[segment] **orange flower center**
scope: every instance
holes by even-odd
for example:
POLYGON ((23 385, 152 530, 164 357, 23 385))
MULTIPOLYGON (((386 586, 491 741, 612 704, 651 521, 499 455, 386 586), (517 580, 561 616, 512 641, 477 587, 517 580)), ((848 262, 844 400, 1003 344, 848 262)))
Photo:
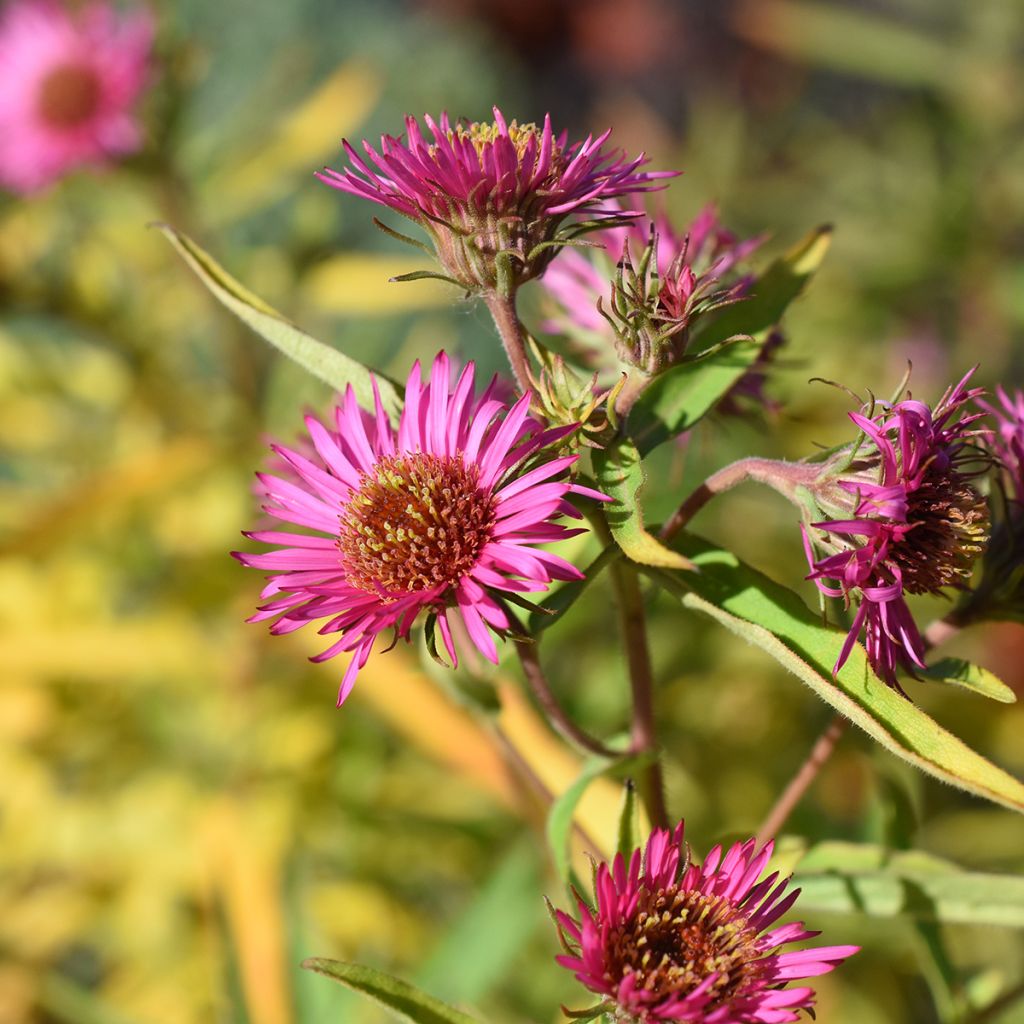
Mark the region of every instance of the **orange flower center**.
POLYGON ((381 458, 370 473, 364 475, 359 489, 351 496, 341 513, 338 544, 346 565, 350 585, 369 592, 407 593, 454 585, 476 565, 484 545, 489 541, 495 521, 496 502, 493 495, 479 487, 479 468, 465 465, 461 457, 415 453, 381 458))
POLYGON ((86 122, 95 114, 101 100, 101 84, 97 73, 89 66, 78 64, 64 64, 56 67, 42 79, 38 96, 38 112, 46 123, 56 128, 67 129, 76 127, 86 122))

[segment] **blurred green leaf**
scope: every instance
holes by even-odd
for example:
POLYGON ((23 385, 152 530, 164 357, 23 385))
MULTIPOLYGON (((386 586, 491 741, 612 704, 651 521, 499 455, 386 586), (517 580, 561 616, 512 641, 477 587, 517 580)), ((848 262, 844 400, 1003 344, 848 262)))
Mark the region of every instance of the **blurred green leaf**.
POLYGON ((521 842, 514 845, 496 867, 459 920, 450 929, 416 976, 417 983, 452 1000, 472 1002, 483 997, 512 970, 519 952, 536 929, 543 916, 540 898, 540 882, 536 851, 530 843, 521 842))
POLYGON ((803 0, 744 0, 733 13, 733 23, 743 37, 769 49, 817 66, 860 75, 873 81, 882 81, 905 85, 945 85, 960 76, 955 69, 958 54, 955 48, 898 22, 863 10, 803 0))
POLYGON ((606 507, 606 516, 613 537, 627 557, 640 564, 657 567, 683 569, 690 568, 690 561, 664 545, 644 528, 639 496, 645 484, 645 477, 639 451, 630 440, 623 438, 602 450, 595 451, 592 457, 599 488, 615 500, 606 507))
POLYGON ((919 673, 926 679, 945 683, 963 688, 1003 703, 1015 703, 1017 698, 1015 692, 993 673, 986 669, 961 659, 953 658, 943 658, 919 673))
POLYGON ((547 817, 546 832, 548 844, 559 877, 568 881, 571 871, 570 841, 576 809, 590 783, 609 769, 614 762, 600 758, 591 758, 585 764, 577 779, 552 803, 547 817))
POLYGON ((624 788, 622 809, 620 814, 618 831, 617 852, 628 860, 634 850, 639 848, 641 842, 639 804, 635 785, 632 780, 627 780, 624 788))
POLYGON ((694 340, 704 350, 732 338, 749 337, 753 341, 729 344, 703 359, 681 364, 656 377, 636 401, 629 415, 627 428, 640 454, 645 455, 665 441, 689 429, 708 412, 743 375, 757 358, 761 345, 822 263, 831 242, 831 228, 823 226, 810 233, 788 252, 772 263, 757 284, 757 291, 749 298, 728 307, 694 340))
POLYGON ((621 555, 620 549, 614 545, 609 545, 584 569, 584 578, 566 582, 539 605, 545 610, 532 612, 528 618, 527 631, 531 636, 536 637, 560 619, 609 564, 621 555))
POLYGON ((968 872, 947 861, 919 851, 893 852, 881 847, 831 841, 815 845, 799 863, 793 880, 801 889, 800 907, 826 912, 851 913, 885 917, 902 916, 932 922, 965 923, 1024 928, 1024 877, 968 872))
POLYGON ((741 562, 734 556, 693 535, 685 535, 677 545, 695 561, 698 571, 685 577, 659 572, 654 576, 687 607, 712 617, 734 633, 761 648, 891 752, 937 778, 1018 811, 1024 810, 1024 785, 952 735, 911 702, 884 684, 870 671, 863 648, 856 644, 844 666, 835 678, 830 671, 844 638, 841 632, 825 625, 798 595, 741 562))
MULTIPOLYGON (((158 226, 188 265, 217 299, 258 334, 313 375, 341 393, 351 384, 360 405, 368 409, 373 409, 373 394, 370 371, 355 360, 307 335, 234 279, 205 251, 185 235, 165 223, 158 226)), ((395 420, 401 408, 401 398, 395 385, 379 374, 374 374, 385 410, 395 420)))
POLYGON ((304 968, 323 975, 367 996, 385 1007, 400 1019, 417 1024, 481 1024, 478 1020, 422 992, 408 983, 367 966, 321 958, 309 958, 302 963, 304 968))

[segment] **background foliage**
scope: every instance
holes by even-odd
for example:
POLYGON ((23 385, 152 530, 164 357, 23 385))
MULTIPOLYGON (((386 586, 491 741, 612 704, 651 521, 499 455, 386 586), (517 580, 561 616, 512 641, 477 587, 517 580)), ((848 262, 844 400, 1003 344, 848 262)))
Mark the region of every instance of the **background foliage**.
MULTIPOLYGON (((338 666, 307 666, 310 638, 273 639, 245 623, 257 584, 226 556, 254 515, 249 483, 270 435, 293 436, 301 407, 325 408, 331 394, 257 341, 210 300, 147 221, 164 220, 192 233, 252 289, 342 351, 394 374, 443 345, 494 369, 501 363, 484 311, 429 283, 387 285, 387 278, 421 264, 372 228, 366 209, 315 183, 310 171, 336 156, 338 139, 395 130, 406 110, 485 116, 493 100, 527 120, 551 113, 576 131, 615 125, 617 143, 687 172, 664 200, 681 219, 712 197, 741 234, 771 228, 775 255, 824 220, 836 225, 834 247, 815 285, 787 317, 791 342, 771 383, 778 429, 709 420, 686 447, 664 446, 647 513, 656 522, 708 471, 741 454, 795 457, 846 438, 848 398, 810 375, 886 393, 913 359, 915 391, 932 398, 960 368, 981 361, 983 382, 1021 383, 1024 294, 1020 4, 885 0, 847 5, 765 0, 708 5, 660 0, 211 3, 183 0, 160 7, 162 68, 150 101, 151 146, 125 167, 101 176, 79 175, 38 199, 0 198, 0 892, 0 1020, 88 1024, 378 1022, 378 1010, 296 967, 309 954, 355 959, 397 971, 447 1000, 479 1002, 488 1021, 553 1021, 551 1006, 581 1004, 573 980, 550 963, 556 946, 538 894, 560 886, 528 832, 543 827, 547 796, 565 791, 582 767, 551 739, 503 665, 491 681, 503 704, 495 729, 480 726, 412 650, 373 659, 343 712, 332 711, 338 666), (510 743, 532 770, 532 786, 505 766, 510 743)), ((758 651, 664 598, 652 610, 660 727, 669 756, 669 798, 698 846, 753 830, 826 721, 827 709, 758 651)), ((801 904, 809 921, 866 950, 820 986, 819 1018, 837 1024, 928 1022, 961 987, 979 1004, 1019 977, 1024 944, 994 913, 962 912, 940 928, 910 918, 852 916, 825 876, 801 904)), ((849 735, 788 827, 796 835, 913 847, 977 871, 1019 874, 1024 867, 1022 818, 913 774, 858 733, 849 735)), ((566 704, 606 735, 626 724, 628 697, 606 590, 596 585, 545 640, 553 678, 566 704)), ((701 516, 696 528, 791 587, 805 571, 791 509, 759 490, 738 490, 701 516)), ((1009 771, 1024 774, 1024 712, 952 690, 918 687, 913 694, 930 713, 1009 771)), ((1024 631, 1012 625, 970 632, 957 646, 1024 694, 1024 631)), ((605 779, 586 790, 580 817, 588 831, 610 835, 618 806, 617 787, 605 779)), ((913 896, 867 880, 869 906, 914 912, 913 896)), ((580 565, 596 552, 580 540, 580 565)))

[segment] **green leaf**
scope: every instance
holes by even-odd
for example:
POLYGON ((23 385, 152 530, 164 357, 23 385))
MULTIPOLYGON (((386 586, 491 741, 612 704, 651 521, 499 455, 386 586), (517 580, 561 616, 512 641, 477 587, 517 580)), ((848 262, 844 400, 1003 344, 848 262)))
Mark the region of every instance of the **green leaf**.
POLYGON ((880 847, 841 842, 826 842, 812 848, 799 864, 792 881, 801 888, 800 910, 858 914, 881 917, 905 916, 919 921, 1024 927, 1024 877, 962 871, 957 865, 918 851, 893 852, 880 847))
POLYGON ((594 469, 599 488, 614 499, 606 509, 607 521, 616 542, 628 558, 643 565, 665 568, 687 569, 692 567, 690 561, 664 545, 644 528, 639 496, 645 482, 640 453, 631 441, 623 438, 603 450, 595 451, 592 457, 594 469))
POLYGON ((543 919, 542 903, 538 895, 541 890, 537 851, 532 843, 519 842, 514 845, 496 866, 465 912, 456 921, 416 975, 416 982, 448 999, 463 1002, 473 1002, 485 996, 515 968, 519 952, 534 933, 543 919))
POLYGON ((787 253, 772 263, 756 285, 756 291, 751 297, 726 307, 695 340, 702 350, 711 348, 731 338, 748 337, 751 341, 737 341, 702 359, 677 365, 655 378, 637 400, 629 414, 627 429, 643 456, 665 441, 689 429, 705 415, 745 373, 757 358, 761 345, 822 262, 830 244, 831 228, 822 227, 812 232, 787 253))
POLYGON ((620 814, 618 831, 617 852, 623 855, 627 862, 633 851, 639 848, 641 843, 639 803, 635 784, 631 779, 627 779, 624 788, 622 808, 620 814))
POLYGON ((924 678, 964 688, 1003 703, 1016 703, 1016 694, 1010 687, 988 670, 961 659, 953 658, 944 658, 931 665, 920 673, 924 678))
POLYGON ((302 962, 304 968, 321 974, 371 998, 392 1012, 397 1018, 416 1024, 481 1024, 478 1020, 422 992, 408 983, 367 966, 320 958, 311 958, 302 962))
POLYGON ((552 625, 558 621, 608 565, 621 555, 620 549, 614 545, 609 545, 584 569, 584 578, 567 582, 556 590, 544 601, 540 603, 541 611, 533 611, 527 619, 527 632, 535 638, 552 625))
POLYGON ((571 872, 570 841, 576 809, 585 791, 592 782, 617 762, 595 757, 586 761, 581 772, 574 781, 552 804, 549 810, 546 827, 546 835, 558 875, 563 879, 568 880, 571 872))
MULTIPOLYGON (((188 237, 165 224, 157 224, 158 229, 165 235, 191 269, 218 300, 259 335, 310 373, 339 392, 344 392, 347 386, 352 386, 359 404, 368 409, 373 409, 373 395, 370 372, 366 367, 337 350, 307 335, 229 275, 212 257, 188 237)), ((383 376, 374 373, 384 408, 393 421, 397 418, 403 404, 397 387, 383 376)))
POLYGON ((830 672, 843 641, 843 632, 827 626, 796 594, 738 560, 732 553, 718 549, 694 535, 683 535, 678 544, 700 570, 684 579, 666 572, 651 573, 687 607, 714 618, 732 632, 761 648, 816 692, 824 700, 893 753, 938 779, 1018 811, 1024 810, 1024 784, 984 758, 938 724, 921 709, 884 684, 870 671, 863 648, 857 644, 836 678, 830 672))

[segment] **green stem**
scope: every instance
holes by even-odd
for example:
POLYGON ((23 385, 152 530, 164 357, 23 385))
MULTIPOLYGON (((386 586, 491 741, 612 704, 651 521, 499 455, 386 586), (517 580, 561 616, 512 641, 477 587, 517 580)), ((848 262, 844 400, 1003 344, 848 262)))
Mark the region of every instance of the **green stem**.
POLYGON ((530 369, 526 354, 525 333, 517 313, 515 294, 504 295, 495 290, 488 290, 483 293, 484 301, 492 316, 520 390, 524 394, 532 390, 530 369))

